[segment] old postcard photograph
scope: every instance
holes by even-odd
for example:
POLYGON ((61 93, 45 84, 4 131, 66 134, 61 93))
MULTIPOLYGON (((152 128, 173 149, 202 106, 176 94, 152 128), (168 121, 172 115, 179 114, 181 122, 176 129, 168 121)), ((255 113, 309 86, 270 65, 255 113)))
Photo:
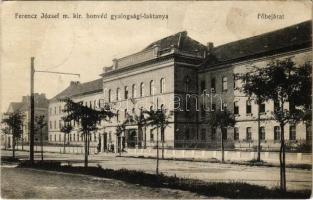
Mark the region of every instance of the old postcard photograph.
POLYGON ((290 1, 1 1, 0 134, 1 156, 1 198, 6 199, 251 199, 310 199, 312 189, 312 2, 307 0, 290 1))

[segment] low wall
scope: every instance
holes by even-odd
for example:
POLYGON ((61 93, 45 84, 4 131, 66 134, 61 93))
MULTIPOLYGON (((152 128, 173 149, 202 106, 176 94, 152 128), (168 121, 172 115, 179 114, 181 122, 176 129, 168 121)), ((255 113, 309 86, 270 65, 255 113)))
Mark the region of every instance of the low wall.
MULTIPOLYGON (((221 156, 221 151, 197 150, 174 150, 164 149, 164 158, 173 159, 173 158, 180 159, 178 158, 189 159, 194 159, 203 160, 216 159, 220 160, 221 156)), ((224 151, 224 157, 226 161, 248 161, 257 158, 257 152, 233 151, 224 151)), ((291 164, 312 164, 312 153, 286 153, 286 162, 291 164)), ((157 152, 156 149, 128 149, 126 153, 122 153, 126 156, 133 156, 137 157, 141 156, 146 157, 156 157, 157 152)), ((279 163, 279 152, 261 152, 261 160, 271 163, 279 163)), ((159 156, 161 157, 162 153, 162 149, 159 149, 159 156)))
MULTIPOLYGON (((44 146, 43 149, 44 152, 57 153, 64 153, 64 148, 61 146, 44 146)), ((82 154, 84 153, 84 147, 77 147, 69 146, 65 148, 65 153, 82 154)), ((97 153, 97 149, 94 147, 90 147, 90 154, 94 154, 97 153)), ((34 150, 35 152, 39 152, 41 151, 41 147, 39 146, 34 146, 34 150)), ((25 146, 24 145, 23 150, 28 151, 29 151, 29 146, 25 146)), ((19 146, 15 149, 22 150, 22 148, 23 147, 19 146)))
MULTIPOLYGON (((192 159, 205 160, 216 159, 220 160, 221 156, 221 151, 205 150, 182 150, 164 149, 164 158, 171 159, 192 159)), ((257 152, 235 151, 225 151, 224 157, 226 161, 248 161, 257 158, 257 152)), ((312 164, 312 153, 292 153, 288 152, 290 153, 286 153, 286 162, 292 164, 312 164)), ((146 157, 156 157, 156 149, 128 149, 127 152, 123 152, 123 156, 146 157)), ((279 152, 261 152, 261 160, 271 163, 279 163, 279 152)), ((43 148, 44 152, 59 153, 63 153, 63 147, 59 146, 44 146, 43 148)), ((82 154, 84 153, 84 147, 66 147, 65 153, 82 154)), ((97 149, 94 147, 90 147, 90 154, 94 154, 97 153, 97 149)), ((40 151, 40 146, 35 146, 34 150, 38 152, 40 151)), ((29 146, 24 146, 23 150, 29 151, 29 146)), ((162 149, 159 149, 159 156, 162 157, 162 149)), ((23 148, 19 145, 16 149, 20 150, 23 148)), ((110 153, 111 155, 114 153, 110 153)))

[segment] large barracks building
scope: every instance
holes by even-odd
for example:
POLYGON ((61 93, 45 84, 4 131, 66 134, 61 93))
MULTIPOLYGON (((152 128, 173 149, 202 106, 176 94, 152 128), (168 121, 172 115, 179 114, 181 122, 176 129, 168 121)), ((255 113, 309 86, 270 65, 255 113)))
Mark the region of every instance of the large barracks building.
MULTIPOLYGON (((226 144, 228 148, 253 148, 257 142, 257 105, 239 90, 241 82, 235 79, 235 74, 248 72, 253 65, 259 67, 266 66, 271 60, 290 58, 300 65, 306 62, 311 62, 312 46, 312 25, 310 20, 302 23, 271 32, 218 46, 211 42, 204 45, 189 37, 187 32, 180 32, 147 45, 143 50, 125 57, 113 59, 112 65, 104 68, 99 79, 86 83, 72 82, 70 86, 50 100, 49 107, 49 143, 63 143, 64 136, 60 129, 63 124, 62 118, 64 114, 62 110, 64 106, 58 99, 70 96, 74 101, 83 101, 85 105, 98 109, 103 102, 108 103, 117 115, 109 122, 99 122, 99 130, 91 136, 92 144, 100 146, 102 151, 112 150, 116 151, 116 146, 122 142, 124 148, 155 148, 157 134, 167 148, 194 148, 213 149, 219 146, 220 130, 212 128, 206 122, 209 114, 203 108, 204 101, 209 101, 210 110, 225 109, 225 107, 234 113, 237 121, 235 127, 227 130, 227 140, 226 144), (127 115, 138 114, 144 109, 157 109, 158 107, 172 112, 171 122, 165 130, 164 137, 151 127, 144 127, 143 131, 138 131, 138 127, 134 124, 127 125, 122 137, 118 138, 116 134, 116 127, 123 122, 127 115), (207 99, 201 97, 206 93, 211 97, 207 99)), ((261 144, 263 148, 273 149, 279 147, 280 131, 278 123, 272 120, 270 114, 274 107, 274 102, 265 102, 261 107, 261 144)), ((311 141, 311 127, 307 124, 301 123, 296 125, 288 123, 285 128, 285 139, 290 143, 300 144, 311 141)), ((82 144, 81 135, 78 131, 79 125, 73 123, 74 129, 67 139, 71 144, 82 144)))

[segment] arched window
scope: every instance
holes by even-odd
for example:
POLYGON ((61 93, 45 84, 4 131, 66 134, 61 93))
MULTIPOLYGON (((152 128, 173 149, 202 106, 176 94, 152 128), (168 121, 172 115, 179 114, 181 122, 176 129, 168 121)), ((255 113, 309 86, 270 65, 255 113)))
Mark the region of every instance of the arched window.
POLYGON ((116 91, 116 99, 117 101, 120 100, 120 88, 117 88, 116 91))
POLYGON ((150 82, 150 95, 154 95, 154 82, 152 79, 150 82))
POLYGON ((134 83, 132 86, 132 98, 135 98, 136 96, 136 85, 134 83))
POLYGON ((125 88, 124 87, 125 90, 124 97, 127 101, 128 97, 128 87, 126 85, 125 88))
POLYGON ((112 94, 111 89, 109 89, 108 92, 108 102, 111 102, 112 98, 112 97, 111 94, 112 96, 111 92, 112 94))
POLYGON ((140 85, 140 96, 143 97, 144 95, 144 85, 143 81, 140 85))
POLYGON ((164 93, 165 91, 165 80, 166 79, 162 78, 160 80, 160 93, 164 93))
POLYGON ((119 121, 119 110, 117 110, 116 115, 116 119, 118 123, 119 121))

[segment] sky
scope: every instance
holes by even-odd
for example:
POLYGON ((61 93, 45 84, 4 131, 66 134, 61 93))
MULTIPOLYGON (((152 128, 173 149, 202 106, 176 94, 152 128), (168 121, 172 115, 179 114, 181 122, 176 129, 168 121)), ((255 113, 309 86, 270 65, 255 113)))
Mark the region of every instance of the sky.
POLYGON ((31 1, 10 2, 2 2, 1 11, 1 62, 0 85, 0 112, 5 112, 10 102, 21 101, 22 95, 29 95, 30 85, 30 58, 35 56, 35 69, 74 73, 79 73, 81 77, 39 73, 35 73, 35 92, 46 94, 47 98, 51 98, 67 87, 71 80, 85 82, 100 78, 103 68, 112 65, 113 58, 119 58, 140 51, 154 41, 181 31, 187 31, 189 36, 205 45, 209 42, 213 42, 215 46, 264 33, 298 23, 312 18, 310 1, 199 1, 169 2, 143 1, 129 2, 131 1, 107 2, 73 1, 63 2, 59 1, 47 2, 31 1), (108 17, 120 14, 139 14, 143 13, 150 14, 169 15, 167 20, 146 19, 132 20, 86 19, 86 13, 93 14, 107 13, 108 17), (61 14, 59 19, 27 19, 15 18, 16 14, 37 14, 40 18, 40 13, 61 14), (259 13, 284 15, 284 19, 278 20, 271 20, 257 19, 259 13), (83 18, 79 19, 63 19, 62 15, 67 13, 70 17, 74 13, 80 13, 83 18))

